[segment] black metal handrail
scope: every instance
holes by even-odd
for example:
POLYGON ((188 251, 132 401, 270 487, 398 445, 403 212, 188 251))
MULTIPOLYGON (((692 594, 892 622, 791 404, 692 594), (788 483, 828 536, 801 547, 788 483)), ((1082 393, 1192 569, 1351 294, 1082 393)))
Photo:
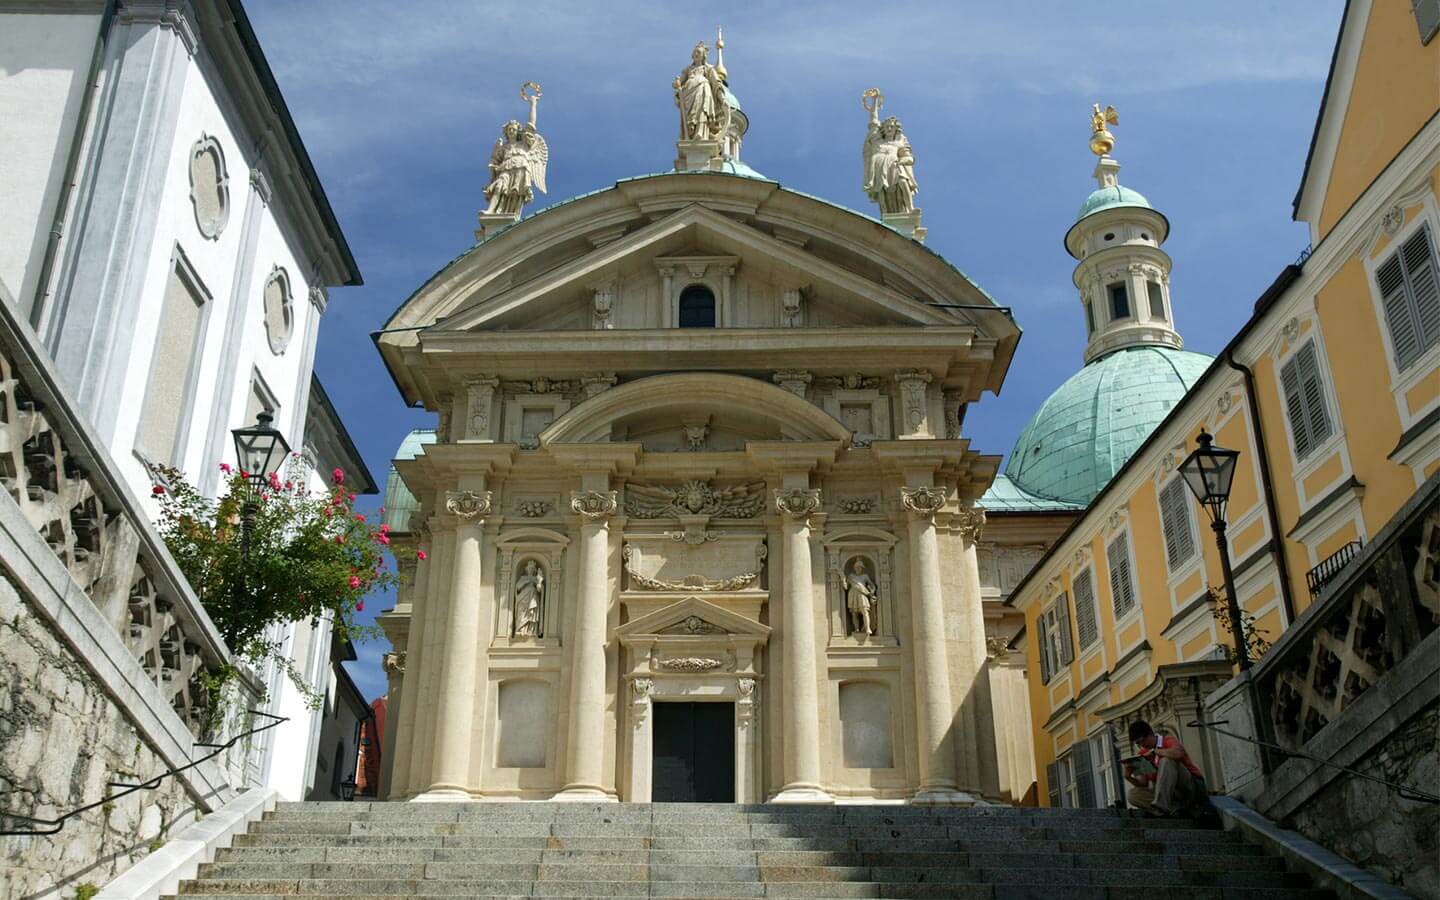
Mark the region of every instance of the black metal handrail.
POLYGON ((1307 584, 1312 600, 1322 592, 1325 586, 1337 576, 1351 560, 1355 558, 1363 548, 1363 542, 1356 540, 1344 545, 1307 572, 1306 576, 1307 584))
POLYGON ((1197 720, 1189 723, 1189 727, 1207 728, 1219 734, 1244 741, 1269 750, 1283 757, 1304 759, 1367 780, 1374 782, 1393 790, 1403 799, 1440 805, 1440 795, 1433 794, 1420 788, 1391 781, 1332 762, 1302 751, 1293 750, 1274 743, 1267 742, 1245 735, 1229 731, 1217 726, 1229 724, 1229 720, 1219 720, 1212 722, 1197 720))
POLYGON ((183 766, 170 769, 140 783, 108 782, 108 787, 124 789, 116 793, 108 794, 99 800, 76 808, 54 819, 46 819, 0 810, 0 819, 10 819, 33 823, 47 827, 20 829, 0 829, 0 836, 46 836, 58 833, 69 819, 133 793, 142 790, 155 790, 167 778, 196 767, 228 750, 241 740, 267 730, 289 720, 289 718, 251 709, 249 713, 255 716, 260 716, 273 720, 266 724, 238 734, 222 744, 196 742, 193 746, 214 748, 212 752, 183 766))

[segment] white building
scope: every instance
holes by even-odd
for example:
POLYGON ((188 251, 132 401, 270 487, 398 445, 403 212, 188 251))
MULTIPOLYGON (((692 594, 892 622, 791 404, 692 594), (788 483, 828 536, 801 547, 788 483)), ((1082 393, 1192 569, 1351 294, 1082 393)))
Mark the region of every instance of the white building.
MULTIPOLYGON (((360 284, 361 276, 239 0, 0 0, 0 142, 7 156, 0 170, 0 282, 38 334, 70 394, 136 494, 149 493, 151 463, 174 465, 209 494, 219 488, 218 463, 233 455, 230 432, 266 409, 292 448, 307 450, 320 473, 344 467, 358 488, 375 488, 313 375, 316 340, 330 287, 360 284)), ((302 799, 312 779, 321 722, 283 677, 271 680, 270 704, 292 720, 267 735, 275 764, 263 763, 267 778, 289 799, 302 799), (300 753, 310 762, 300 771, 288 762, 300 753)), ((328 624, 301 623, 283 638, 315 689, 333 693, 328 624)))

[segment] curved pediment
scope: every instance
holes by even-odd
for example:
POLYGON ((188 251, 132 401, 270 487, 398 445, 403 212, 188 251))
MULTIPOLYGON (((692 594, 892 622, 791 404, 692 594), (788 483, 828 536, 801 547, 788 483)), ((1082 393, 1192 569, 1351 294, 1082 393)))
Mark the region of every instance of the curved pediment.
POLYGON ((730 422, 756 440, 851 441, 851 431, 827 413, 790 392, 757 379, 718 373, 682 373, 643 378, 604 392, 585 401, 559 417, 539 434, 540 445, 607 442, 617 438, 626 439, 653 427, 658 422, 669 422, 678 430, 688 421, 710 420, 730 422))

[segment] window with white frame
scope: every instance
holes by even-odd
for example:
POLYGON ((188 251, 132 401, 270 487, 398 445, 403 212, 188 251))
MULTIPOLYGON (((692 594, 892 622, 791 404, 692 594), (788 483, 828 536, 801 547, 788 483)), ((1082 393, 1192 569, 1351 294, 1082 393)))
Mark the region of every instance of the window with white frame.
POLYGON ((1117 798, 1114 782, 1114 766, 1111 742, 1107 731, 1102 730, 1099 734, 1094 735, 1088 739, 1094 807, 1103 808, 1111 806, 1117 798))
POLYGON ((1038 622, 1039 630, 1038 640, 1043 683, 1047 683, 1073 661, 1073 648, 1067 596, 1063 592, 1053 603, 1042 612, 1038 622))
POLYGON ((1098 619, 1093 580, 1093 571, 1087 568, 1075 578, 1072 585, 1074 596, 1076 616, 1076 629, 1080 648, 1083 652, 1098 641, 1098 619))
POLYGON ((1397 370, 1404 370, 1429 349, 1440 342, 1440 266, 1428 222, 1418 229, 1383 263, 1376 269, 1375 276, 1383 307, 1397 370))
POLYGON ((1190 495, 1182 479, 1173 478, 1161 491, 1159 496, 1162 527, 1168 564, 1171 571, 1175 572, 1194 558, 1197 549, 1190 511, 1190 495))
POLYGON ((1324 381, 1320 371, 1319 358, 1315 341, 1311 340, 1293 354, 1281 368, 1280 379, 1285 398, 1286 410, 1297 460, 1303 459, 1326 441, 1334 431, 1326 402, 1324 381))
POLYGON ((1133 582, 1131 560, 1126 536, 1122 534, 1108 545, 1107 556, 1110 572, 1110 584, 1115 617, 1119 620, 1136 607, 1137 600, 1133 582))

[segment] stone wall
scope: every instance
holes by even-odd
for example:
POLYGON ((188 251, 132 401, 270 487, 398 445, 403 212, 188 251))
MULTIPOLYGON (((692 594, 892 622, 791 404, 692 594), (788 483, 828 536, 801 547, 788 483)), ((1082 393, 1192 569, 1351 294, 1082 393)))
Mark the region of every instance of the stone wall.
MULTIPOLYGON (((118 703, 114 701, 7 578, 0 577, 0 748, 0 801, 6 811, 50 818, 69 808, 103 797, 111 780, 133 781, 170 768, 143 740, 118 703)), ((0 837, 0 898, 30 897, 53 889, 66 898, 81 884, 101 885, 161 844, 170 826, 193 822, 197 807, 180 782, 170 778, 155 791, 138 791, 72 820, 55 836, 0 837)), ((5 820, 6 827, 24 827, 24 823, 5 820)))
MULTIPOLYGON (((1297 810, 1286 824, 1345 858, 1376 873, 1419 897, 1440 898, 1440 806, 1398 797, 1395 791, 1381 784, 1346 774, 1337 778, 1297 810), (1337 822, 1345 823, 1345 828, 1335 828, 1337 822)), ((1440 705, 1432 705, 1399 728, 1367 761, 1355 766, 1357 770, 1389 781, 1440 793, 1440 752, 1436 752, 1440 733, 1440 705)))

